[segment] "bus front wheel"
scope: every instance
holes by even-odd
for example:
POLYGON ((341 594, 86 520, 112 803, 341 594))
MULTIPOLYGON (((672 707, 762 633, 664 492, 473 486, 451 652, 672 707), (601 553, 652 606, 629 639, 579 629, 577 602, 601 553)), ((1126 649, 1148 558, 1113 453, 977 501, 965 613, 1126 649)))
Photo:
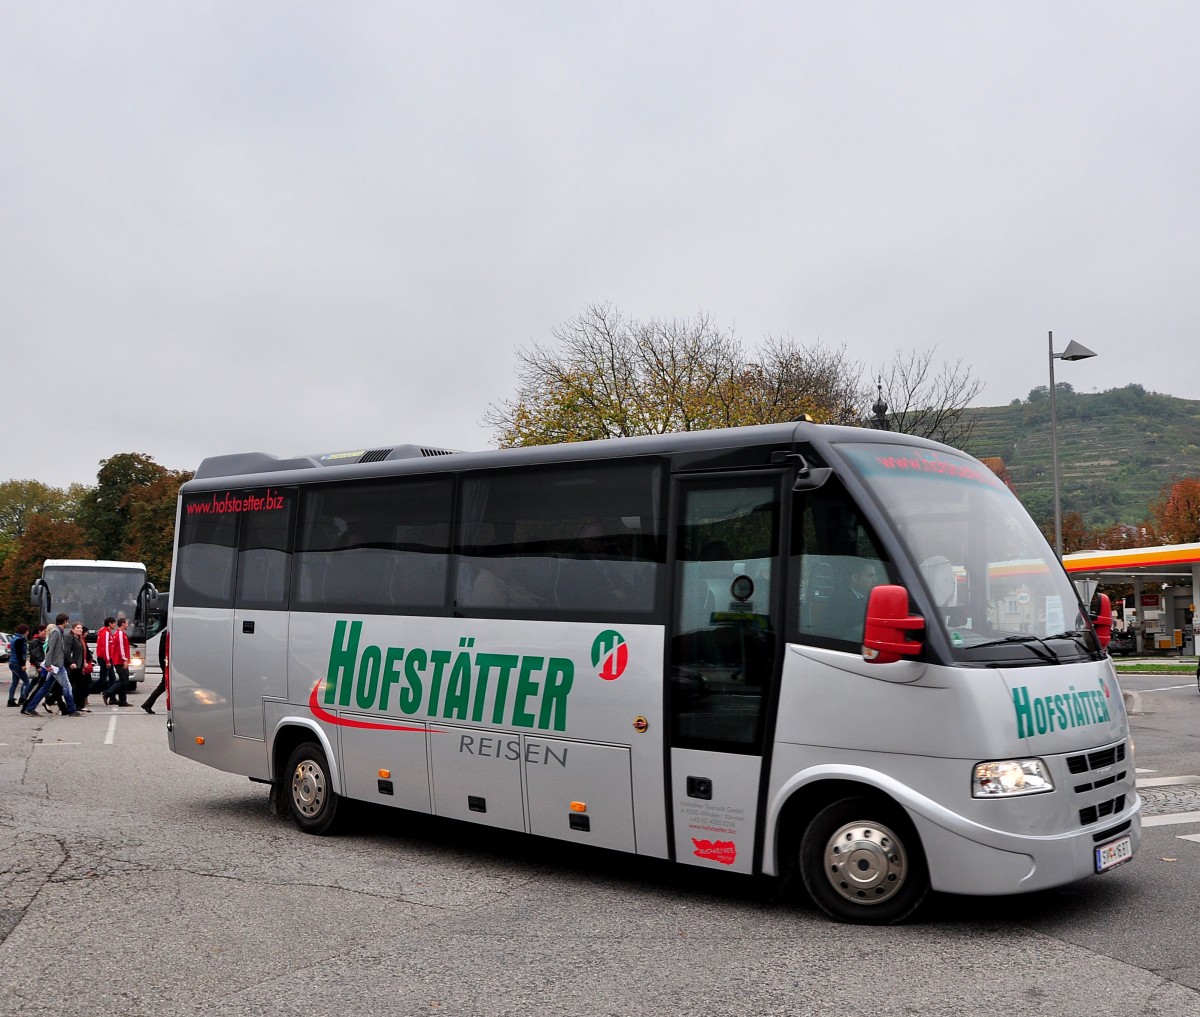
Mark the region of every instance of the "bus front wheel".
POLYGON ((799 848, 799 870, 810 897, 827 915, 841 922, 864 924, 891 924, 904 920, 916 910, 929 889, 928 870, 916 830, 899 807, 882 798, 865 796, 836 800, 816 814, 805 830, 799 848))
POLYGON ((292 817, 302 831, 314 834, 324 834, 330 832, 334 826, 339 810, 339 797, 330 784, 327 758, 321 746, 313 742, 304 742, 291 753, 283 778, 283 793, 292 817))

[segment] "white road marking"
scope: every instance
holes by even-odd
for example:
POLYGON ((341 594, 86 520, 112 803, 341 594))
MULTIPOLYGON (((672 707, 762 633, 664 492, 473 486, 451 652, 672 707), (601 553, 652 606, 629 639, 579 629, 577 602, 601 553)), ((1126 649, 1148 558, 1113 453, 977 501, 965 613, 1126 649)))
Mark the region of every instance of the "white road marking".
POLYGON ((37 741, 32 744, 35 746, 51 747, 64 746, 77 746, 83 744, 80 742, 51 742, 37 741))
POLYGON ((1200 812, 1189 812, 1166 815, 1143 817, 1141 821, 1143 827, 1150 827, 1168 825, 1178 825, 1188 823, 1200 823, 1200 812))
POLYGON ((117 716, 113 714, 110 718, 104 742, 104 744, 109 745, 114 744, 115 728, 116 728, 117 716))
POLYGON ((1170 691, 1181 689, 1190 689, 1194 687, 1192 682, 1187 684, 1181 685, 1149 689, 1139 690, 1143 693, 1151 692, 1170 691))
POLYGON ((1190 834, 1188 835, 1178 835, 1177 838, 1178 839, 1195 842, 1200 842, 1200 834, 1190 834))
POLYGON ((1147 787, 1181 785, 1200 783, 1200 776, 1194 775, 1182 776, 1159 778, 1140 778, 1136 780, 1137 787, 1147 787))

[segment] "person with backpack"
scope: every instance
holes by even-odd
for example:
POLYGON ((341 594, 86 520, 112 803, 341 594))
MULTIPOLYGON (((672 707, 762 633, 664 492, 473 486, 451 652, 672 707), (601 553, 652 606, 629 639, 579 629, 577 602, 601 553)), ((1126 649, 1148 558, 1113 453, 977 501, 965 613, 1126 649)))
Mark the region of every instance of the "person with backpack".
POLYGON ((25 716, 36 716, 36 709, 42 698, 53 688, 59 688, 66 706, 66 716, 76 717, 81 715, 75 706, 69 681, 66 660, 66 644, 67 640, 66 627, 69 617, 68 613, 60 612, 56 618, 54 626, 49 629, 44 648, 44 669, 47 674, 46 680, 21 711, 25 716))
POLYGON ((31 678, 26 669, 28 661, 28 640, 29 626, 23 623, 18 625, 10 644, 9 667, 12 677, 7 703, 7 707, 24 706, 28 698, 31 682, 31 678), (15 697, 19 685, 21 689, 19 702, 15 697))
MULTIPOLYGON (((44 649, 46 629, 45 624, 39 624, 31 633, 28 640, 28 661, 33 670, 30 680, 26 702, 41 690, 46 681, 47 673, 44 667, 45 653, 44 649)), ((26 709, 23 704, 22 713, 26 709)), ((51 712, 48 706, 46 712, 51 712)))

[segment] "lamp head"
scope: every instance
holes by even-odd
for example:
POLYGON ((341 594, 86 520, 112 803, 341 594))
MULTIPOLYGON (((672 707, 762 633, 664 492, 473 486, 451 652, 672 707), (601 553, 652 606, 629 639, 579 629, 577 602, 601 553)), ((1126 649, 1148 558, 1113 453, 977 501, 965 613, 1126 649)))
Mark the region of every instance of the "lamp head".
POLYGON ((1076 361, 1095 357, 1097 354, 1089 349, 1074 341, 1071 341, 1063 352, 1057 355, 1059 359, 1066 361, 1076 361))

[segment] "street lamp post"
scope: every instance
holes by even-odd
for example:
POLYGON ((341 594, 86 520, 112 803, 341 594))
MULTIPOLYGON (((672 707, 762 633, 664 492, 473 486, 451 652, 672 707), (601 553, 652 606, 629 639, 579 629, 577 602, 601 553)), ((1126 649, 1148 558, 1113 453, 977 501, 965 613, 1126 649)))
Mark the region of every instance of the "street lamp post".
POLYGON ((1094 352, 1072 340, 1062 353, 1056 354, 1053 350, 1053 335, 1052 330, 1049 334, 1049 367, 1053 477, 1054 495, 1055 549, 1060 561, 1062 557, 1062 531, 1057 436, 1056 399, 1056 388, 1054 376, 1054 360, 1077 361, 1097 356, 1094 352))

